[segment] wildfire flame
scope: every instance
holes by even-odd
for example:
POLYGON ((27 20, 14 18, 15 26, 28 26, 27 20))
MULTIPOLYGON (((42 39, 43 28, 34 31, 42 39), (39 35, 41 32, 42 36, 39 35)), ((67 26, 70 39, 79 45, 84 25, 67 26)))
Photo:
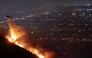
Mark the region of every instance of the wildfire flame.
POLYGON ((44 50, 44 53, 40 53, 42 52, 38 49, 31 46, 27 47, 25 46, 27 46, 26 43, 21 41, 22 42, 18 41, 21 37, 22 37, 26 35, 26 32, 21 28, 17 26, 13 23, 12 22, 10 18, 8 18, 9 32, 9 33, 6 37, 9 41, 21 47, 22 48, 23 48, 29 51, 30 52, 31 52, 36 55, 40 58, 51 58, 51 57, 53 54, 53 52, 45 52, 44 50))

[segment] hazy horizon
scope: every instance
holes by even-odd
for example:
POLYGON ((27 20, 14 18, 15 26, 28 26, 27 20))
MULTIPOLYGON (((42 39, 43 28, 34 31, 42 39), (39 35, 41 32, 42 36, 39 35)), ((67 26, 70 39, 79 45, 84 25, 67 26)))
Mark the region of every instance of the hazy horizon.
POLYGON ((23 1, 18 0, 12 1, 13 0, 4 1, 6 0, 1 0, 0 3, 0 5, 6 6, 11 5, 17 4, 18 5, 31 4, 38 4, 36 3, 41 4, 58 4, 59 3, 64 5, 69 4, 74 4, 72 5, 77 4, 91 4, 92 2, 92 0, 43 0, 45 1, 41 0, 21 0, 23 1))

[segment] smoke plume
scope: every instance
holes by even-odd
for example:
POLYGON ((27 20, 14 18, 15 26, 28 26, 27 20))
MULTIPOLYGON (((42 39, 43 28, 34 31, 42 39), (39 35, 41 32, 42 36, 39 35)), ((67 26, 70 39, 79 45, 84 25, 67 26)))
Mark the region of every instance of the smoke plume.
MULTIPOLYGON (((18 26, 15 26, 17 25, 13 23, 10 18, 8 18, 9 32, 6 37, 9 41, 14 43, 22 48, 23 48, 36 55, 40 58, 54 58, 55 54, 53 51, 48 51, 42 48, 40 47, 42 46, 39 46, 33 47, 30 42, 28 42, 27 36, 29 36, 24 29, 18 26)), ((31 39, 30 38, 30 40, 31 40, 31 39)))

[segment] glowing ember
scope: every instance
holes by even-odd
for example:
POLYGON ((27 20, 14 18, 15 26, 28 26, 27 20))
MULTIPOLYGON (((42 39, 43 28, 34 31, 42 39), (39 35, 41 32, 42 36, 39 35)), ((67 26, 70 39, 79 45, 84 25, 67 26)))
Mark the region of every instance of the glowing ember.
MULTIPOLYGON (((36 55, 40 58, 52 58, 50 57, 46 56, 50 54, 46 54, 45 55, 45 50, 43 54, 41 53, 39 49, 33 48, 32 46, 26 47, 27 45, 24 41, 23 43, 21 39, 21 42, 19 41, 18 40, 25 35, 26 35, 25 31, 13 24, 11 20, 9 19, 11 18, 8 18, 9 28, 9 30, 10 28, 9 33, 6 37, 9 41, 21 47, 22 48, 23 48, 29 51, 30 52, 31 52, 36 55)), ((50 56, 51 56, 52 55, 50 55, 50 56)))

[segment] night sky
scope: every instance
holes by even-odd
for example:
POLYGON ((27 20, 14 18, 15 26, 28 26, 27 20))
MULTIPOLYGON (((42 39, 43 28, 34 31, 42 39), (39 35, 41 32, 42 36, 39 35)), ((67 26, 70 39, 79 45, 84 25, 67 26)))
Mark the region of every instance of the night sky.
POLYGON ((92 0, 0 0, 0 4, 5 5, 11 5, 15 3, 18 4, 22 4, 26 3, 30 4, 41 3, 51 3, 58 4, 56 3, 67 4, 83 4, 92 3, 92 0))

